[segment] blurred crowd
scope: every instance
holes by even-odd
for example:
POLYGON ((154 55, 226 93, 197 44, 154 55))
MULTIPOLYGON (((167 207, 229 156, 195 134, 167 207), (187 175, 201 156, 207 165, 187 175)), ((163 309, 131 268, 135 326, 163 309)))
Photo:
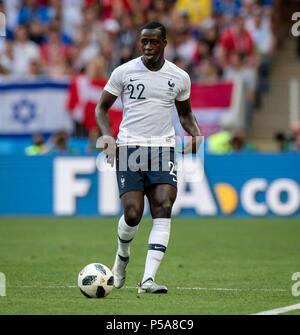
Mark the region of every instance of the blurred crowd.
POLYGON ((60 130, 53 134, 47 138, 41 133, 37 133, 33 134, 32 139, 32 144, 26 147, 25 148, 24 153, 28 156, 42 155, 51 154, 59 155, 60 154, 86 154, 99 153, 100 150, 96 148, 96 142, 100 135, 98 130, 94 129, 94 130, 90 132, 84 148, 81 148, 73 144, 70 144, 70 134, 64 130, 60 130))
MULTIPOLYGON (((115 67, 138 55, 137 32, 144 23, 155 20, 164 24, 168 31, 166 57, 188 71, 194 81, 215 81, 221 76, 229 78, 248 68, 255 70, 268 67, 275 43, 275 27, 271 0, 158 0, 0 0, 0 10, 6 14, 7 36, 6 41, 1 40, 0 55, 1 75, 62 77, 84 72, 89 62, 95 58, 102 58, 104 63, 102 76, 107 77, 115 67)), ((246 73, 245 78, 253 76, 246 73)))
POLYGON ((89 62, 96 58, 103 59, 102 77, 107 77, 115 67, 139 55, 137 40, 137 32, 144 23, 155 20, 164 24, 168 30, 166 58, 176 63, 189 72, 193 80, 199 82, 216 80, 222 76, 231 78, 240 72, 245 73, 244 77, 249 91, 255 86, 255 71, 267 72, 276 41, 276 26, 272 9, 272 0, 147 0, 0 0, 0 11, 6 13, 7 39, 1 39, 0 56, 1 76, 10 75, 21 77, 49 76, 54 78, 68 76, 85 71, 89 62))
POLYGON ((90 63, 97 64, 92 77, 107 79, 115 67, 139 55, 139 49, 137 41, 137 33, 142 25, 149 21, 158 21, 164 24, 168 30, 166 57, 188 72, 194 82, 214 82, 221 79, 229 80, 240 78, 243 83, 245 92, 247 121, 250 125, 253 106, 259 102, 259 93, 269 91, 269 75, 273 51, 275 46, 278 26, 272 5, 272 0, 112 0, 0 0, 0 10, 6 14, 7 35, 6 39, 0 39, 0 79, 7 76, 29 79, 41 77, 60 78, 69 78, 79 73, 86 73, 90 63))
POLYGON ((80 74, 91 80, 107 80, 110 74, 115 67, 139 55, 138 33, 143 24, 150 21, 159 21, 166 26, 168 43, 166 49, 165 56, 190 74, 192 81, 198 83, 212 83, 222 80, 232 80, 239 79, 243 87, 245 106, 246 126, 233 141, 238 146, 250 126, 254 108, 260 104, 261 94, 268 93, 270 89, 269 80, 273 53, 280 35, 280 25, 274 11, 272 0, 95 0, 0 0, 0 11, 6 14, 6 39, 0 38, 0 81, 6 78, 19 78, 23 80, 32 80, 44 78, 57 79, 71 79, 80 74))
POLYGON ((295 122, 294 122, 291 127, 290 131, 284 132, 279 132, 274 135, 274 139, 276 142, 278 151, 283 152, 296 152, 300 153, 300 120, 295 122))
MULTIPOLYGON (((96 145, 98 139, 100 135, 99 130, 94 128, 94 129, 90 131, 84 147, 80 148, 74 144, 70 143, 70 135, 64 130, 59 130, 51 136, 47 138, 41 133, 37 133, 32 136, 32 144, 25 148, 24 153, 29 156, 35 155, 58 154, 90 154, 99 153, 99 150, 96 145)), ((225 129, 211 135, 206 139, 205 152, 210 154, 221 155, 235 153, 252 153, 258 151, 254 143, 248 140, 246 131, 239 129, 237 130, 225 129)), ((300 153, 300 120, 292 124, 290 131, 284 133, 280 132, 275 134, 274 139, 277 144, 277 150, 280 152, 289 152, 300 153)))

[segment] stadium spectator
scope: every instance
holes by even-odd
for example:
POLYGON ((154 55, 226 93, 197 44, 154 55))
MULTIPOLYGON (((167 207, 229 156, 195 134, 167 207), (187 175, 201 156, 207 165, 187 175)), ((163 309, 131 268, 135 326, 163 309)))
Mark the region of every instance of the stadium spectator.
POLYGON ((13 31, 15 30, 18 24, 18 16, 20 8, 21 2, 21 0, 3 0, 4 11, 6 16, 6 21, 7 29, 12 32, 13 31))
POLYGON ((201 39, 198 43, 196 52, 194 54, 193 61, 193 65, 198 65, 202 60, 213 57, 212 56, 212 55, 209 44, 205 39, 201 39))
POLYGON ((194 36, 189 33, 191 32, 187 29, 189 28, 184 28, 183 30, 178 32, 176 36, 175 43, 175 53, 184 61, 187 66, 190 66, 192 63, 194 58, 197 51, 198 45, 197 41, 194 36))
POLYGON ((27 156, 42 155, 48 153, 50 149, 45 143, 45 140, 43 135, 39 133, 37 133, 32 136, 32 140, 33 144, 25 148, 25 153, 27 156))
POLYGON ((211 1, 209 0, 196 0, 192 1, 186 0, 178 0, 175 5, 177 10, 181 12, 187 12, 193 25, 200 25, 206 18, 210 17, 211 13, 211 1))
POLYGON ((117 44, 117 39, 119 31, 119 26, 116 20, 106 20, 104 23, 104 29, 107 35, 107 38, 101 44, 101 55, 105 58, 108 68, 108 72, 111 73, 114 69, 114 68, 120 64, 121 58, 118 51, 117 44))
POLYGON ((242 0, 213 0, 213 6, 212 10, 214 14, 219 14, 223 15, 227 20, 227 18, 229 19, 237 15, 239 12, 242 6, 242 0))
POLYGON ((51 24, 53 24, 53 20, 56 18, 61 17, 63 14, 63 4, 64 0, 63 1, 59 0, 49 0, 48 3, 48 14, 50 18, 51 24))
POLYGON ((243 130, 238 129, 232 133, 229 143, 233 152, 237 153, 240 152, 252 152, 256 151, 256 149, 253 143, 249 142, 247 139, 247 135, 245 131, 243 130))
POLYGON ((38 45, 41 45, 44 41, 45 38, 44 37, 45 31, 42 26, 37 20, 34 20, 30 22, 27 24, 28 28, 29 39, 38 45))
POLYGON ((256 50, 259 56, 259 64, 260 62, 259 71, 259 91, 266 93, 269 91, 269 79, 272 56, 275 44, 275 40, 273 35, 269 24, 264 23, 264 18, 262 10, 258 6, 254 12, 248 25, 248 30, 255 44, 256 50))
POLYGON ((213 63, 209 58, 204 58, 206 59, 202 60, 200 64, 196 67, 194 69, 193 77, 192 77, 194 82, 201 83, 214 83, 218 82, 219 79, 217 69, 213 63))
POLYGON ((214 134, 210 135, 207 139, 207 144, 206 149, 208 153, 215 154, 227 154, 231 152, 232 150, 230 143, 231 137, 231 132, 227 130, 222 130, 214 134))
POLYGON ((11 74, 12 69, 14 64, 14 51, 13 53, 14 44, 12 40, 7 39, 5 42, 4 50, 0 53, 0 76, 1 74, 4 78, 7 75, 11 74))
POLYGON ((214 53, 218 42, 219 34, 219 28, 216 19, 211 18, 206 20, 205 20, 202 26, 202 38, 203 42, 205 42, 209 48, 209 50, 210 54, 214 53))
POLYGON ((78 65, 77 65, 80 69, 84 69, 88 63, 100 53, 100 47, 97 43, 91 42, 89 40, 88 35, 88 31, 85 29, 81 29, 76 37, 74 37, 75 46, 78 48, 78 59, 77 57, 78 65))
POLYGON ((289 146, 289 151, 298 152, 300 152, 300 121, 294 123, 291 128, 292 128, 293 138, 289 146))
POLYGON ((13 45, 13 66, 11 69, 14 75, 24 76, 28 75, 29 63, 32 59, 39 59, 40 55, 39 48, 37 44, 29 40, 28 35, 28 31, 25 25, 19 25, 15 33, 15 41, 13 45))
POLYGON ((27 78, 32 81, 40 79, 45 79, 49 77, 43 73, 40 61, 38 59, 34 59, 30 61, 29 66, 28 74, 27 78))
POLYGON ((62 39, 61 34, 59 30, 55 28, 51 28, 47 36, 47 42, 45 43, 41 46, 41 56, 44 66, 48 71, 51 75, 51 68, 55 67, 56 66, 61 62, 67 59, 69 55, 69 46, 65 45, 62 41, 62 39))
POLYGON ((83 13, 83 20, 82 25, 77 28, 77 30, 79 30, 83 28, 87 33, 88 40, 92 43, 98 44, 98 45, 102 42, 103 42, 106 37, 105 31, 104 31, 103 27, 103 23, 101 9, 95 4, 94 4, 84 8, 83 13))
POLYGON ((207 140, 207 149, 206 147, 207 152, 214 154, 224 154, 244 152, 253 152, 257 150, 253 143, 249 142, 247 139, 247 135, 245 131, 240 129, 232 130, 227 129, 223 129, 218 132, 209 136, 207 140))
POLYGON ((83 14, 82 10, 84 6, 85 1, 83 0, 63 0, 62 3, 62 12, 63 32, 67 35, 71 37, 73 39, 77 34, 77 30, 76 28, 82 25, 83 18, 83 14))
POLYGON ((59 131, 55 133, 53 137, 52 136, 53 145, 50 151, 48 152, 51 154, 77 154, 79 153, 78 149, 73 147, 69 146, 68 139, 69 141, 69 135, 67 131, 63 130, 59 130, 59 131))
MULTIPOLYGON (((171 19, 169 14, 171 5, 170 2, 172 1, 160 0, 153 0, 153 11, 155 14, 155 20, 162 23, 166 28, 170 28, 172 24, 171 19)), ((152 21, 150 20, 152 19, 148 18, 149 21, 152 21)))
POLYGON ((37 0, 24 0, 23 5, 20 10, 18 14, 18 23, 22 25, 26 25, 33 21, 37 21, 42 25, 46 25, 49 23, 50 19, 49 11, 49 7, 43 5, 39 5, 39 1, 37 0))
POLYGON ((132 49, 134 47, 136 39, 136 33, 133 18, 129 13, 125 13, 122 17, 121 19, 120 26, 120 32, 119 37, 117 42, 118 44, 118 49, 122 50, 124 48, 128 48, 132 49))
POLYGON ((246 29, 245 24, 245 17, 243 13, 239 13, 234 19, 233 25, 223 31, 220 37, 218 52, 218 56, 221 66, 227 66, 231 53, 236 52, 243 53, 245 56, 250 57, 254 55, 254 42, 250 34, 246 29))
POLYGON ((229 61, 229 65, 225 67, 223 77, 226 80, 236 80, 240 81, 243 89, 245 100, 245 104, 244 108, 245 112, 245 129, 247 130, 251 127, 252 118, 255 102, 255 96, 257 81, 257 76, 254 68, 248 65, 244 54, 237 52, 232 52, 229 61))
MULTIPOLYGON (((51 29, 59 31, 61 36, 61 41, 66 45, 72 45, 73 42, 71 36, 67 35, 63 30, 62 16, 58 15, 53 18, 49 27, 49 29, 51 29)), ((45 37, 44 38, 45 40, 45 37)))
POLYGON ((294 139, 289 136, 288 136, 283 132, 280 131, 275 133, 273 139, 274 137, 275 142, 279 152, 289 151, 289 149, 290 145, 293 140, 294 139))

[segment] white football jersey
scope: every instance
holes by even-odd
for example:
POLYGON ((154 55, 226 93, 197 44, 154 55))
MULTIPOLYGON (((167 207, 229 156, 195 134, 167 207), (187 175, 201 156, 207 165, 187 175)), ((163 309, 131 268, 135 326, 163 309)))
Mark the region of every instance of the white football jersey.
POLYGON ((184 71, 166 59, 163 66, 159 71, 150 71, 143 63, 141 56, 116 68, 112 73, 104 89, 115 96, 121 96, 123 107, 123 118, 121 122, 117 139, 118 146, 127 145, 154 146, 175 146, 175 131, 172 122, 172 116, 175 100, 182 101, 187 100, 190 96, 190 91, 191 83, 189 75, 184 71))

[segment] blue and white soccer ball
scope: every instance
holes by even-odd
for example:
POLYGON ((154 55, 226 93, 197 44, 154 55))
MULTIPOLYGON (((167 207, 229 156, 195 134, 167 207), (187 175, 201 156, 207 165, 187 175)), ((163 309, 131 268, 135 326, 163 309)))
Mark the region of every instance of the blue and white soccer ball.
POLYGON ((78 286, 83 295, 84 295, 88 298, 103 298, 108 295, 111 291, 113 287, 114 279, 113 275, 110 269, 106 266, 102 264, 98 263, 93 263, 84 267, 80 272, 78 276, 78 286))

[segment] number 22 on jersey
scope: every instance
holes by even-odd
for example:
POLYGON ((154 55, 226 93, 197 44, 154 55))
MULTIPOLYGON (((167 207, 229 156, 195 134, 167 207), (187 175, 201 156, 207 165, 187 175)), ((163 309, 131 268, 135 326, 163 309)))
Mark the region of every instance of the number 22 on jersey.
POLYGON ((147 98, 143 96, 143 94, 145 87, 144 85, 140 83, 135 87, 134 85, 130 84, 128 84, 127 88, 130 92, 130 94, 129 98, 132 99, 143 100, 147 98))

